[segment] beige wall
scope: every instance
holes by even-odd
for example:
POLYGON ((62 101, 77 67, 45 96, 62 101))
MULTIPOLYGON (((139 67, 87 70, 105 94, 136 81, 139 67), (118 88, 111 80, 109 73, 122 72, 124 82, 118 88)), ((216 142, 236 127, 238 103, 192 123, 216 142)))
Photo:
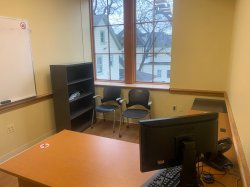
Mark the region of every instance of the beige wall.
POLYGON ((55 132, 54 119, 53 115, 54 113, 53 108, 53 104, 52 100, 47 100, 49 101, 42 102, 10 112, 2 114, 0 114, 0 162, 5 160, 26 148, 52 134, 55 132), (11 124, 15 125, 14 126, 15 132, 11 134, 7 134, 7 126, 11 124))
POLYGON ((235 0, 175 0, 174 8, 173 27, 173 40, 171 72, 171 87, 174 88, 196 89, 203 90, 214 90, 218 91, 225 90, 225 84, 227 76, 231 38, 232 26, 235 0))
MULTIPOLYGON (((173 116, 184 115, 188 114, 192 106, 194 99, 198 97, 199 98, 221 99, 223 99, 224 98, 218 97, 208 97, 204 96, 190 95, 172 94, 165 90, 166 91, 154 90, 150 90, 150 99, 152 102, 152 106, 151 110, 152 114, 152 118, 161 118, 173 116), (173 110, 173 106, 176 106, 176 110, 173 110)), ((126 99, 128 102, 128 93, 130 89, 128 88, 123 88, 122 91, 122 98, 126 99)), ((101 95, 103 95, 103 88, 102 86, 98 86, 97 88, 96 86, 96 94, 101 95)), ((110 119, 110 120, 114 119, 111 113, 109 116, 107 113, 105 117, 110 119)), ((117 116, 116 118, 119 122, 119 112, 117 112, 117 116)), ((103 117, 100 113, 96 115, 100 118, 102 118, 103 117)), ((96 104, 99 104, 101 100, 98 100, 99 103, 96 104)), ((125 105, 124 108, 122 109, 125 109, 125 105)))
POLYGON ((84 61, 88 62, 92 62, 91 45, 90 22, 89 5, 89 0, 81 0, 81 4, 82 20, 83 37, 84 49, 84 61))
POLYGON ((235 18, 234 28, 233 33, 233 38, 230 68, 228 82, 228 89, 227 89, 229 97, 237 127, 243 147, 248 164, 250 167, 250 138, 249 140, 250 130, 249 131, 250 121, 249 115, 250 107, 250 50, 250 26, 249 22, 250 18, 250 0, 237 0, 235 18))
MULTIPOLYGON (((1 16, 23 18, 28 20, 31 30, 32 47, 33 53, 35 75, 37 91, 38 95, 49 93, 51 93, 50 75, 49 68, 49 64, 57 64, 83 61, 82 31, 81 22, 80 0, 44 0, 40 1, 28 0, 0 0, 0 12, 1 16)), ((52 99, 6 113, 0 115, 0 161, 17 152, 54 132, 55 128, 53 105, 52 99), (14 123, 15 133, 11 134, 7 134, 7 126, 14 123)))

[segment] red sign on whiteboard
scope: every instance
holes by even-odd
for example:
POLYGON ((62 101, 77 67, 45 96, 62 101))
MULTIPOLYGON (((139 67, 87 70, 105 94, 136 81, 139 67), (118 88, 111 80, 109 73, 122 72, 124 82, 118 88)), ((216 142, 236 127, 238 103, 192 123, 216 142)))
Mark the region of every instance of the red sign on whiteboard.
POLYGON ((25 30, 26 29, 26 25, 25 22, 20 22, 20 26, 22 30, 23 28, 25 30))

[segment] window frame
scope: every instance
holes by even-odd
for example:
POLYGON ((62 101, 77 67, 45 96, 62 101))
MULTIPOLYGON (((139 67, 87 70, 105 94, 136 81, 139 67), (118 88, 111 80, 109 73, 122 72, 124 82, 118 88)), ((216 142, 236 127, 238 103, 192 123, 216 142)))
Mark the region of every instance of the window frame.
MULTIPOLYGON (((123 0, 124 12, 124 51, 124 52, 120 54, 124 54, 124 80, 110 80, 111 78, 111 71, 109 71, 110 77, 109 75, 109 80, 97 79, 96 66, 95 62, 96 62, 95 42, 94 37, 94 29, 93 12, 93 1, 95 0, 89 0, 90 22, 91 47, 92 51, 92 58, 94 62, 93 64, 94 70, 94 75, 95 81, 102 82, 100 81, 107 82, 115 82, 129 84, 149 84, 168 85, 171 83, 169 82, 141 82, 136 80, 136 23, 137 25, 136 18, 136 0, 123 0)), ((110 55, 119 54, 117 53, 112 53, 109 49, 108 53, 104 53, 109 55, 109 69, 111 69, 110 59, 110 55)), ((152 76, 154 76, 154 67, 152 67, 152 72, 152 76)), ((157 55, 159 53, 152 53, 153 55, 157 55)), ((113 26, 109 24, 104 26, 113 26)), ((116 25, 122 25, 120 24, 113 24, 116 25)), ((109 39, 109 33, 108 35, 108 41, 109 39)), ((155 3, 156 0, 154 0, 155 3)))

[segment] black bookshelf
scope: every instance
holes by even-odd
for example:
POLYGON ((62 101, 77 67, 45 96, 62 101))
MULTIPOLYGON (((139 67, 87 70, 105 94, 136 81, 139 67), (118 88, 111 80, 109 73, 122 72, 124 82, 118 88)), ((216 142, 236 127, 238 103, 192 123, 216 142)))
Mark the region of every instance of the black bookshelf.
POLYGON ((53 95, 54 104, 54 108, 57 132, 65 129, 77 131, 82 131, 87 128, 91 125, 92 113, 95 104, 93 98, 94 94, 94 88, 93 67, 92 63, 81 63, 77 64, 55 65, 50 65, 51 79, 53 95), (77 97, 70 99, 70 96, 77 92, 79 93, 77 97))

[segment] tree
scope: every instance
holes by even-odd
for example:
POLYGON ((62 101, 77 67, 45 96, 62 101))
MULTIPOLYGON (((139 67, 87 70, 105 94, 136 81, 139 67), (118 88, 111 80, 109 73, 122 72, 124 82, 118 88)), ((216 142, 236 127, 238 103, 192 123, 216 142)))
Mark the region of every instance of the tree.
POLYGON ((105 16, 109 17, 110 24, 112 24, 112 21, 124 22, 120 20, 123 20, 123 0, 93 0, 93 11, 92 11, 94 15, 105 16))

